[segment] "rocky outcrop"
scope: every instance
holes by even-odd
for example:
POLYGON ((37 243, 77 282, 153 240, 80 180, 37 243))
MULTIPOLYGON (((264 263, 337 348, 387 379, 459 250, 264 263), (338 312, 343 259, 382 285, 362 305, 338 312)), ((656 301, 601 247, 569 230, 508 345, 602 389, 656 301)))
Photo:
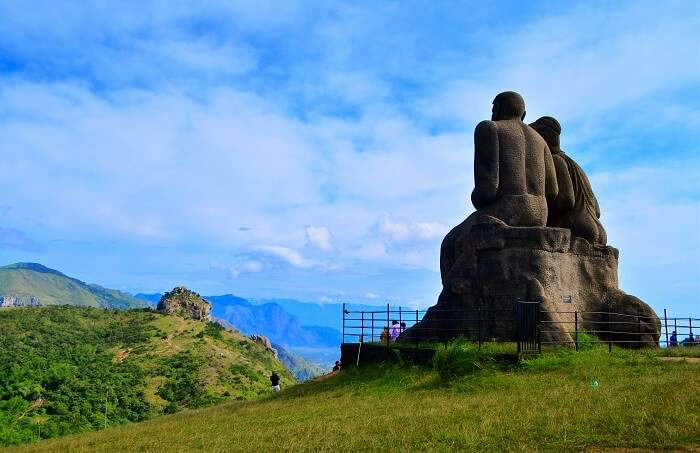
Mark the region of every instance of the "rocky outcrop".
POLYGON ((480 328, 483 338, 511 340, 515 337, 515 304, 517 300, 540 301, 546 327, 542 334, 542 341, 571 342, 576 315, 579 330, 595 331, 602 340, 624 340, 629 346, 658 345, 660 321, 652 309, 638 298, 626 294, 618 288, 618 250, 610 246, 592 245, 588 241, 573 237, 569 229, 541 227, 510 227, 500 222, 476 224, 459 242, 460 258, 455 264, 436 305, 429 310, 417 328, 407 330, 401 339, 427 338, 448 339, 460 334, 473 337, 480 328), (482 309, 481 326, 477 325, 477 312, 482 309), (614 315, 597 314, 593 312, 614 312, 614 315))
POLYGON ((200 296, 199 294, 184 287, 176 287, 171 291, 164 294, 161 298, 157 306, 157 310, 169 314, 175 314, 187 318, 198 320, 210 320, 211 304, 200 296))
POLYGON ((9 307, 32 306, 37 306, 42 305, 40 301, 37 297, 31 296, 8 295, 0 296, 0 307, 9 307))
POLYGON ((248 337, 255 342, 265 347, 265 349, 273 354, 275 358, 278 358, 278 352, 273 346, 270 340, 266 336, 260 335, 253 335, 248 337))

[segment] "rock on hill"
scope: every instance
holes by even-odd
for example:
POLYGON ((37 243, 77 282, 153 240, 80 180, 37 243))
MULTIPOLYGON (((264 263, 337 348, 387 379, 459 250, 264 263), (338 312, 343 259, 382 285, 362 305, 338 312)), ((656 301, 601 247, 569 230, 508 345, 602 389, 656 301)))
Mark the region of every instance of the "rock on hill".
POLYGON ((66 304, 82 306, 125 309, 132 308, 142 308, 148 306, 146 302, 120 291, 104 288, 98 285, 88 284, 74 278, 69 277, 58 271, 36 263, 17 263, 0 268, 0 307, 47 305, 61 305, 66 304))
POLYGON ((177 314, 181 316, 191 318, 197 320, 210 320, 211 304, 200 296, 199 294, 184 287, 180 286, 175 288, 171 291, 164 294, 158 303, 157 310, 169 314, 177 314))
POLYGON ((293 383, 294 378, 266 347, 236 332, 227 331, 218 324, 165 314, 151 310, 104 310, 85 307, 53 306, 49 307, 25 307, 0 311, 0 447, 56 436, 99 429, 104 426, 146 420, 158 414, 176 412, 184 408, 196 408, 227 400, 247 400, 270 391, 269 374, 274 370, 281 376, 283 388, 293 383), (105 398, 107 402, 107 420, 105 420, 105 398))

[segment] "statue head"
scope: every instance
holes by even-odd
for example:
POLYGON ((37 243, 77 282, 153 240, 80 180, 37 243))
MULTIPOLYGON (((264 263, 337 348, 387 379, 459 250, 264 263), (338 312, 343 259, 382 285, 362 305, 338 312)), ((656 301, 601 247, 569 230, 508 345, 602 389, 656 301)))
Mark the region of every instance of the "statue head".
POLYGON ((548 116, 544 116, 529 125, 543 137, 550 148, 558 148, 560 144, 561 125, 555 118, 548 116))
POLYGON ((492 121, 515 119, 523 120, 526 113, 524 100, 521 95, 513 91, 507 91, 501 93, 496 96, 493 102, 492 117, 492 121))

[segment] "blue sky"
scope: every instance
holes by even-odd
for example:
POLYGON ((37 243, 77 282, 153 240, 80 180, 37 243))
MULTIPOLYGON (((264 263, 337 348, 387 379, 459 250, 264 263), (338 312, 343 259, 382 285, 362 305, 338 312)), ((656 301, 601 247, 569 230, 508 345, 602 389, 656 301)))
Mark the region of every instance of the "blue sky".
POLYGON ((291 297, 311 301, 354 301, 429 306, 439 292, 438 257, 441 237, 473 210, 467 199, 472 188, 473 128, 488 116, 495 93, 512 89, 524 94, 530 121, 544 114, 556 116, 563 125, 562 147, 586 169, 600 202, 610 244, 620 248, 620 287, 659 308, 668 307, 678 313, 698 313, 700 289, 700 6, 688 2, 617 2, 611 3, 523 2, 399 2, 209 1, 69 2, 69 1, 0 2, 0 150, 4 169, 0 184, 0 261, 37 261, 87 281, 133 292, 161 291, 183 283, 204 294, 234 293, 248 298, 291 297))

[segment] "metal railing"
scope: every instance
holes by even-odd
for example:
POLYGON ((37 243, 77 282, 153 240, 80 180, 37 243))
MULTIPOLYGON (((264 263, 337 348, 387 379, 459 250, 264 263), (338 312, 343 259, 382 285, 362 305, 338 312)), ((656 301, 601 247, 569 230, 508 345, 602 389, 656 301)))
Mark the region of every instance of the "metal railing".
POLYGON ((563 311, 539 310, 536 316, 529 314, 524 325, 515 305, 532 302, 517 301, 511 309, 430 309, 432 314, 441 316, 444 321, 437 327, 419 325, 429 310, 409 309, 387 305, 375 310, 351 310, 347 304, 343 304, 342 335, 343 342, 361 343, 368 342, 390 346, 398 340, 404 346, 443 342, 453 339, 462 338, 476 342, 479 346, 486 341, 501 341, 518 342, 518 349, 526 339, 529 343, 527 349, 531 351, 541 349, 541 345, 572 345, 578 350, 580 345, 590 340, 584 335, 593 335, 602 343, 608 343, 609 350, 615 344, 632 346, 637 343, 649 344, 649 324, 661 321, 658 344, 663 347, 700 345, 700 318, 688 317, 669 317, 666 308, 660 317, 600 311, 563 311), (554 325, 564 326, 564 329, 554 329, 554 325), (568 333, 571 339, 567 339, 562 333, 568 333))

